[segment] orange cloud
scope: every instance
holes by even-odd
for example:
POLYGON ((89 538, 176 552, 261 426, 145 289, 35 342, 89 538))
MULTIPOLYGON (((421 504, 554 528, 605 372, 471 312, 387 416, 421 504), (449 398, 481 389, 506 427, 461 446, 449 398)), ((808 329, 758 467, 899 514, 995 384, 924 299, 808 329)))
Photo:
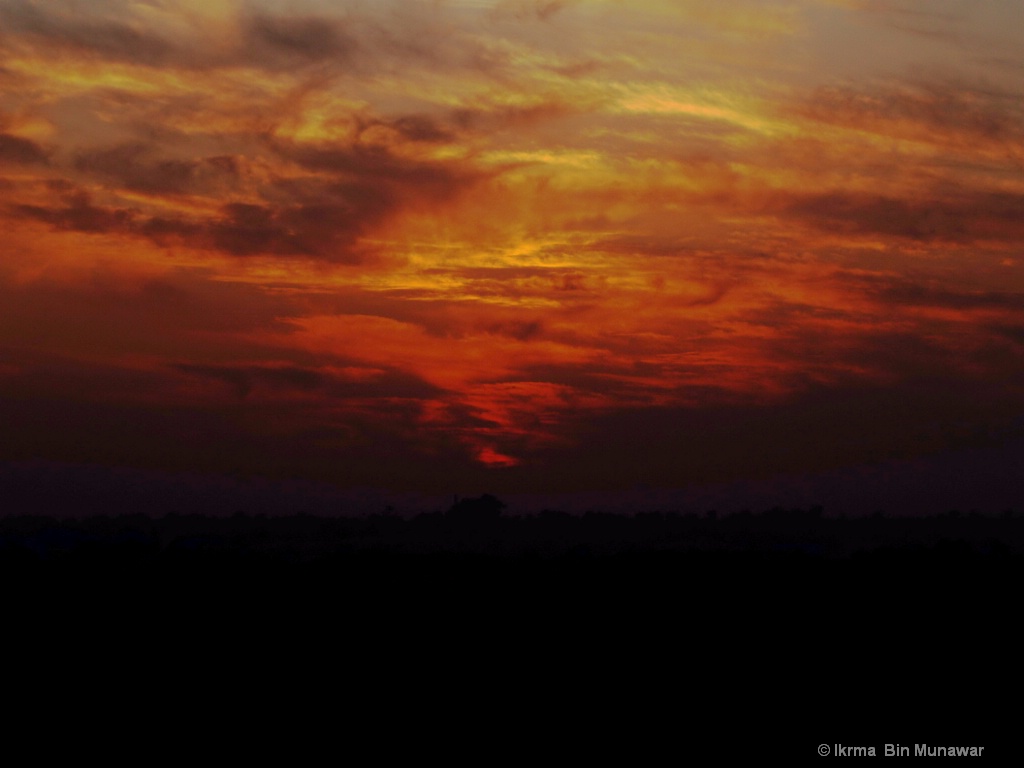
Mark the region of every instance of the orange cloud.
MULTIPOLYGON (((868 446, 860 425, 823 412, 846 401, 862 416, 881 390, 920 392, 924 382, 956 380, 964 388, 899 422, 910 430, 947 408, 966 419, 998 418, 971 403, 982 389, 1009 413, 1020 394, 1007 382, 1022 356, 1019 247, 1024 238, 1023 119, 1018 91, 963 74, 842 80, 837 72, 806 70, 810 46, 860 5, 805 1, 778 8, 753 1, 710 11, 705 3, 408 3, 354 4, 106 3, 65 8, 24 0, 0 7, 0 216, 6 232, 0 270, 0 389, 25 409, 11 455, 92 456, 84 440, 107 418, 118 422, 108 454, 188 463, 188 452, 146 442, 130 429, 131 418, 186 443, 206 431, 264 472, 288 444, 287 472, 327 475, 342 465, 364 480, 395 456, 407 477, 501 469, 505 477, 546 476, 575 454, 610 473, 615 463, 671 481, 674 470, 645 429, 710 473, 724 474, 668 428, 698 429, 702 408, 722 420, 699 428, 714 433, 720 462, 775 467, 749 425, 791 414, 810 441, 814 414, 868 446), (52 407, 74 423, 62 438, 45 415, 52 407), (593 445, 592 434, 630 446, 593 445), (188 430, 156 413, 172 410, 188 430), (749 443, 729 449, 729 433, 749 443)), ((817 461, 811 450, 793 449, 795 463, 817 461)))

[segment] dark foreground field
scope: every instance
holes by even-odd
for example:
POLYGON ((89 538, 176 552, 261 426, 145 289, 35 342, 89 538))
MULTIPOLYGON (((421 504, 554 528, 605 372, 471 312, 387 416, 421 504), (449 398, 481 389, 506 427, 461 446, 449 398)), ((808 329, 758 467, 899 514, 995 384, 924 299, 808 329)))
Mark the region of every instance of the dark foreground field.
POLYGON ((483 735, 501 754, 536 755, 542 741, 549 757, 574 761, 599 754, 636 764, 683 762, 700 754, 699 764, 734 764, 731 760, 820 764, 819 745, 873 745, 880 760, 886 744, 986 744, 985 763, 1018 759, 1006 699, 1018 697, 1020 587, 1024 570, 1024 517, 949 513, 929 518, 831 518, 816 510, 782 510, 719 517, 664 514, 505 517, 497 506, 474 502, 410 519, 382 516, 362 518, 136 515, 63 519, 12 516, 0 520, 0 575, 5 583, 8 638, 33 654, 46 647, 51 670, 85 670, 96 686, 130 671, 129 696, 146 701, 153 692, 185 691, 195 727, 212 727, 229 709, 274 722, 297 715, 317 732, 368 740, 384 756, 408 738, 369 738, 381 726, 422 729, 421 749, 474 755, 470 734, 483 735))

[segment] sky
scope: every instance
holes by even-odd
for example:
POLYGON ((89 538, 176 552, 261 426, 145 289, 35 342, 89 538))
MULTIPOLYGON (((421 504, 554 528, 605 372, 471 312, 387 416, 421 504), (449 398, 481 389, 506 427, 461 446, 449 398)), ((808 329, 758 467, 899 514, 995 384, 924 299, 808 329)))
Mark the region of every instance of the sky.
POLYGON ((493 493, 534 503, 603 505, 848 502, 887 509, 927 503, 1011 507, 1024 493, 1024 6, 1015 0, 672 0, 0 0, 0 479, 33 466, 80 479, 90 473, 299 483, 385 494, 493 493))

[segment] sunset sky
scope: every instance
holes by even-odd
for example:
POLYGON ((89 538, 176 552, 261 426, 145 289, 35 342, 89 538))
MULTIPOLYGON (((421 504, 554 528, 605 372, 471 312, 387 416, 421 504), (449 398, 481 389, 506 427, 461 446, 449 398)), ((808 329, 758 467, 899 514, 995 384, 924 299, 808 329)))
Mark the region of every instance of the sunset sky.
POLYGON ((703 488, 775 488, 778 503, 819 502, 858 488, 865 503, 891 508, 928 489, 1000 508, 1024 503, 1024 9, 1019 0, 92 0, 0 0, 0 476, 25 466, 289 481, 399 493, 495 493, 509 498, 614 499, 637 506, 675 499, 704 503, 703 488))

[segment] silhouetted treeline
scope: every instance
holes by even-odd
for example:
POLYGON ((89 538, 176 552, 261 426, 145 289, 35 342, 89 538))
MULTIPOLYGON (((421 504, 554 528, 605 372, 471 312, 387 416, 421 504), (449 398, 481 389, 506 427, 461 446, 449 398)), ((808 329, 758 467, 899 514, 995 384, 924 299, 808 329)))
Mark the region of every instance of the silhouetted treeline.
POLYGON ((578 516, 551 510, 528 516, 502 515, 503 503, 491 496, 458 501, 448 512, 423 513, 407 520, 387 513, 358 518, 305 515, 273 516, 238 514, 227 517, 173 514, 154 519, 141 514, 64 519, 20 516, 0 518, 0 553, 6 560, 45 560, 117 556, 164 560, 230 556, 305 563, 347 555, 473 555, 491 557, 602 557, 641 554, 754 554, 772 557, 794 556, 823 559, 937 553, 1016 558, 1024 553, 1024 516, 1008 511, 995 517, 951 512, 929 517, 891 517, 879 514, 864 517, 830 518, 820 509, 773 509, 758 513, 743 512, 720 516, 713 512, 702 515, 648 512, 630 515, 590 512, 578 516))

